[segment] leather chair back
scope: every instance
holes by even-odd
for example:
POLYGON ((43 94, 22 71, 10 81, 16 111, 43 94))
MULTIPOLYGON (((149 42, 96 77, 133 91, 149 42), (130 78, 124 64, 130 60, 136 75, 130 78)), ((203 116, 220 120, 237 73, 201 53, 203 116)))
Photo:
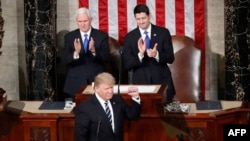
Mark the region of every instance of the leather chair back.
POLYGON ((200 93, 200 78, 201 54, 201 50, 197 48, 195 43, 194 40, 186 36, 178 35, 173 35, 172 37, 173 49, 174 47, 175 60, 173 64, 169 64, 170 70, 171 70, 174 83, 176 91, 176 94, 175 99, 180 100, 180 102, 185 103, 190 103, 199 101, 200 93))
POLYGON ((120 84, 128 84, 128 73, 123 67, 121 57, 121 51, 122 47, 117 40, 111 37, 109 37, 109 45, 111 57, 110 61, 107 65, 107 71, 113 75, 116 79, 116 82, 117 84, 119 80, 120 82, 120 84))

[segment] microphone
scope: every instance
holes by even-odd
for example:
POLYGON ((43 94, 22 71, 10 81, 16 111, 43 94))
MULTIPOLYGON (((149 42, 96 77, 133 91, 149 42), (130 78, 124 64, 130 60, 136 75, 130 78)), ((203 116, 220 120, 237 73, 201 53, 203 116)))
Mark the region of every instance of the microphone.
POLYGON ((96 141, 98 141, 99 132, 101 123, 102 121, 102 117, 99 117, 98 120, 97 124, 98 122, 97 128, 96 137, 96 141))
POLYGON ((119 49, 120 60, 119 64, 119 68, 118 81, 117 94, 120 94, 120 86, 121 80, 122 66, 122 56, 123 50, 121 46, 119 49))
POLYGON ((123 50, 122 47, 123 49, 122 45, 119 49, 119 53, 120 55, 123 54, 123 50))

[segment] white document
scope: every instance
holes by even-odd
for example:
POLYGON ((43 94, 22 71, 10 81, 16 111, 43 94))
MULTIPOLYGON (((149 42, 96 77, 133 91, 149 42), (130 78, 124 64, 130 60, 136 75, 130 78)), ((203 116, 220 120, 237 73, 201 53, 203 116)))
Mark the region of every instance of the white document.
MULTIPOLYGON (((134 86, 138 87, 139 93, 157 93, 159 90, 161 85, 121 85, 119 87, 120 89, 120 93, 127 93, 128 91, 128 87, 133 86, 134 86)), ((92 85, 88 85, 82 93, 83 94, 93 94, 94 92, 92 85)), ((118 85, 114 85, 114 92, 115 94, 118 93, 118 85)))
MULTIPOLYGON (((160 85, 120 85, 120 93, 127 93, 128 91, 128 87, 133 86, 134 86, 138 87, 139 93, 154 93, 158 92, 158 91, 160 87, 160 85)), ((117 93, 118 91, 118 85, 115 85, 114 88, 114 93, 117 93)))

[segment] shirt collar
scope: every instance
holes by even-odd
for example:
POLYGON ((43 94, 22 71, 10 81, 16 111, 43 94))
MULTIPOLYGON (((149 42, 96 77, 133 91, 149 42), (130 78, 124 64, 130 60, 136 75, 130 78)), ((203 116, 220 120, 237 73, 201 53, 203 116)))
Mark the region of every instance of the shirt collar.
POLYGON ((91 31, 91 27, 87 32, 83 32, 80 30, 81 37, 84 37, 84 34, 87 34, 88 35, 88 39, 89 38, 91 31))
POLYGON ((105 100, 103 100, 96 92, 95 94, 98 100, 101 104, 102 106, 103 104, 104 106, 105 100))
POLYGON ((149 38, 151 38, 151 23, 148 28, 146 30, 139 28, 140 32, 142 37, 146 37, 145 36, 144 32, 147 31, 148 33, 149 38))

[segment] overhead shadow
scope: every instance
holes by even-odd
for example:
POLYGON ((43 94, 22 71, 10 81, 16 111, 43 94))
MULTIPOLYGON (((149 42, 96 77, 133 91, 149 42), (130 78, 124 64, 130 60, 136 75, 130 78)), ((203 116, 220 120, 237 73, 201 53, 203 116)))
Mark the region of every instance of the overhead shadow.
POLYGON ((64 44, 64 36, 70 31, 66 30, 62 30, 58 32, 57 36, 57 40, 56 55, 56 101, 64 101, 65 95, 63 91, 64 84, 66 75, 67 67, 62 63, 62 59, 61 59, 63 54, 64 44))
POLYGON ((185 119, 185 114, 187 114, 188 113, 178 112, 166 112, 164 108, 166 105, 166 103, 160 103, 156 105, 156 107, 157 111, 160 116, 162 125, 165 130, 167 137, 168 140, 174 140, 183 141, 190 140, 192 137, 191 133, 188 127, 187 123, 185 119))
POLYGON ((25 103, 18 101, 8 101, 4 106, 2 111, 0 111, 0 136, 5 136, 9 134, 10 134, 11 130, 15 125, 15 124, 18 120, 20 115, 22 112, 25 105, 25 103))

